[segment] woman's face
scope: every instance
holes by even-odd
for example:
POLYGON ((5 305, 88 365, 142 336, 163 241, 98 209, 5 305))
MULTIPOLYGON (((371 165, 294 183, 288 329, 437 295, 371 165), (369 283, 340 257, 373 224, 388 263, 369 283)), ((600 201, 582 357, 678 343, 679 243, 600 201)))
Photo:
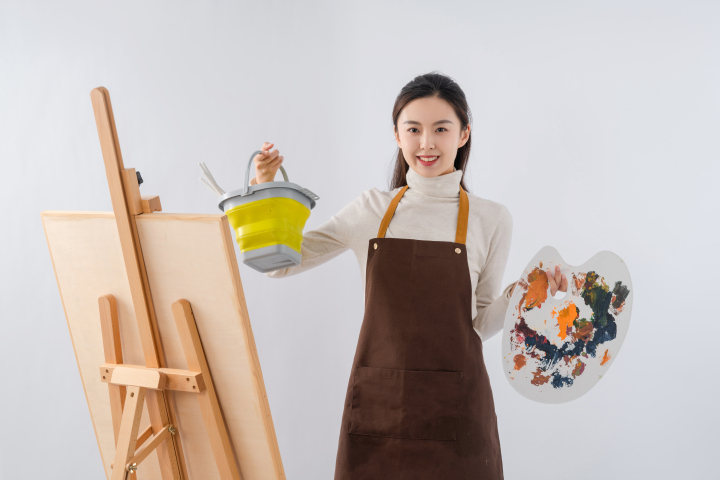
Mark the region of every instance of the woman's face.
POLYGON ((415 172, 424 177, 434 177, 452 172, 458 148, 462 147, 468 140, 470 132, 470 125, 462 131, 460 121, 450 104, 444 100, 437 97, 426 97, 416 99, 408 103, 400 113, 394 132, 397 143, 401 150, 406 161, 415 172))

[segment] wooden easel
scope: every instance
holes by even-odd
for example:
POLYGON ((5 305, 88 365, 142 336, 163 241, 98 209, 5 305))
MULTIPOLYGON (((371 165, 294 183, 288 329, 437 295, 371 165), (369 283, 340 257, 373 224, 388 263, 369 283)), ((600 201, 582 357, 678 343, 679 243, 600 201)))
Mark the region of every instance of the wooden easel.
POLYGON ((41 216, 65 315, 105 475, 108 479, 171 480, 285 480, 285 475, 237 262, 234 235, 224 214, 163 213, 158 197, 141 197, 136 170, 124 167, 109 94, 103 87, 92 90, 91 96, 114 212, 43 211, 41 216))
POLYGON ((176 413, 168 396, 174 391, 191 392, 197 395, 214 458, 221 478, 225 480, 240 480, 241 476, 234 457, 228 433, 190 304, 187 300, 179 299, 171 306, 189 370, 166 369, 163 347, 159 334, 135 217, 142 214, 161 210, 159 197, 140 197, 138 177, 134 169, 125 169, 121 153, 109 93, 103 86, 92 90, 91 96, 120 242, 146 365, 125 365, 123 361, 116 298, 110 294, 98 298, 105 362, 99 366, 101 380, 108 384, 116 451, 113 464, 112 480, 124 480, 130 475, 134 476, 141 463, 152 451, 156 450, 163 480, 188 480, 188 474, 177 428, 176 413), (147 405, 151 425, 142 434, 138 433, 144 401, 147 405))

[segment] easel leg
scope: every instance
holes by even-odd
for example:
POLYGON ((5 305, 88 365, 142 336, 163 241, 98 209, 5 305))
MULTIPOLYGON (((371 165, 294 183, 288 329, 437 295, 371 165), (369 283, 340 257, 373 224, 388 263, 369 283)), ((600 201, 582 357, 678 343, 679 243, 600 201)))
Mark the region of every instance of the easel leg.
MULTIPOLYGON (((120 337, 116 298, 112 295, 105 295, 98 298, 103 344, 106 363, 122 364, 123 360, 120 337)), ((115 442, 117 444, 125 398, 126 392, 126 388, 123 386, 108 384, 110 402, 115 442)))
POLYGON ((202 345, 190 304, 187 300, 180 300, 172 304, 172 311, 186 358, 189 370, 201 372, 205 382, 206 390, 198 394, 198 399, 221 480, 241 480, 241 474, 234 457, 229 437, 202 345))
MULTIPOLYGON (((156 436, 167 424, 174 424, 168 413, 171 407, 165 403, 171 401, 163 390, 148 390, 147 397, 148 411, 153 432, 156 436)), ((178 479, 182 478, 179 470, 179 459, 175 457, 175 447, 172 442, 177 442, 179 448, 179 435, 174 435, 169 438, 167 442, 163 442, 157 446, 156 451, 159 459, 166 458, 172 460, 169 462, 160 462, 161 473, 163 479, 178 479)))
POLYGON ((136 387, 127 387, 127 394, 118 439, 112 473, 111 480, 125 480, 127 476, 126 464, 135 454, 138 433, 145 395, 146 389, 141 387, 136 387))

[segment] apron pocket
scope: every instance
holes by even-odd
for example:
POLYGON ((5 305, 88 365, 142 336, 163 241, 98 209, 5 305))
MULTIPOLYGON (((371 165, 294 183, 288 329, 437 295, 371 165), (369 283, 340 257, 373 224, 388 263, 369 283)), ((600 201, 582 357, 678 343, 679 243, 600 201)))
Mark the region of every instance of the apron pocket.
POLYGON ((357 366, 354 371, 349 433, 415 439, 448 440, 456 440, 459 403, 463 372, 448 371, 408 370, 357 366))

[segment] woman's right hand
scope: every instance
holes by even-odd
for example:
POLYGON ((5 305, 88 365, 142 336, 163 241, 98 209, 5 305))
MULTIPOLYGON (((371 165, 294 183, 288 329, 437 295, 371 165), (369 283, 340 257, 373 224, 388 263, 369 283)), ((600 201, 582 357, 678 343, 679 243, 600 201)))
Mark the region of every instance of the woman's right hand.
POLYGON ((265 141, 261 149, 262 153, 257 154, 254 158, 256 176, 250 181, 251 185, 274 181, 275 175, 280 166, 283 161, 283 156, 279 155, 279 150, 269 150, 275 145, 265 141))

